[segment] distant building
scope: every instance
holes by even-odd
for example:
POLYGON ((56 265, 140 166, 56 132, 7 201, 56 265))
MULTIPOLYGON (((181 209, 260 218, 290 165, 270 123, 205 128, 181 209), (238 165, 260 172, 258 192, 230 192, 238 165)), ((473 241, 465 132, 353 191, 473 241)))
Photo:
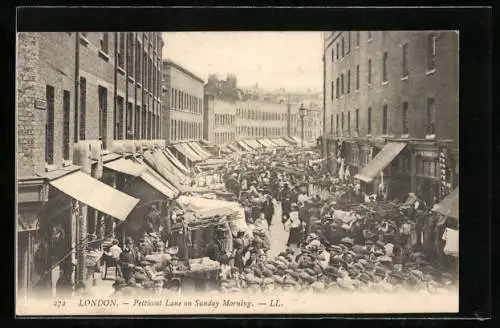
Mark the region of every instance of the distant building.
POLYGON ((168 145, 179 141, 193 141, 202 139, 203 133, 203 108, 204 82, 202 79, 183 67, 170 60, 163 60, 163 66, 164 94, 163 98, 164 108, 164 116, 163 125, 164 137, 168 145))
POLYGON ((258 100, 249 100, 247 101, 240 101, 236 102, 236 133, 238 139, 277 137, 287 136, 287 105, 283 103, 269 102, 258 100))

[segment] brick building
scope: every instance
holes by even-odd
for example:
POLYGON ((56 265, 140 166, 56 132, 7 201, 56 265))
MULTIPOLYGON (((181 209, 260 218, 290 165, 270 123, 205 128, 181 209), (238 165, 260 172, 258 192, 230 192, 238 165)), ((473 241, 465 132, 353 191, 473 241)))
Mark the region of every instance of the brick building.
POLYGON ((163 60, 163 73, 164 85, 167 91, 164 95, 164 119, 163 123, 164 135, 167 144, 182 141, 193 141, 202 139, 203 133, 203 105, 204 83, 202 79, 181 66, 170 60, 163 60))
POLYGON ((445 195, 449 189, 458 185, 458 34, 450 31, 336 31, 324 33, 325 104, 327 145, 329 162, 335 173, 339 167, 339 158, 345 159, 343 168, 348 167, 352 177, 359 173, 358 178, 372 187, 382 184, 390 199, 400 197, 410 191, 417 192, 427 196, 428 203, 434 203, 445 195), (380 172, 377 177, 365 176, 369 170, 380 172), (377 152, 383 152, 376 158, 377 152))
POLYGON ((85 260, 83 251, 75 251, 75 245, 85 244, 77 249, 84 250, 89 236, 99 237, 105 231, 114 231, 117 220, 124 220, 138 200, 116 189, 116 175, 107 180, 103 174, 103 162, 116 155, 113 151, 124 152, 123 144, 128 141, 127 151, 133 153, 139 148, 161 142, 161 107, 161 63, 163 43, 161 33, 123 32, 103 32, 33 33, 17 33, 17 186, 18 252, 17 256, 18 290, 26 296, 27 291, 41 286, 53 288, 61 273, 69 273, 73 280, 83 280, 85 275, 85 260), (72 263, 77 265, 77 271, 73 272, 72 263), (117 209, 110 205, 122 207, 117 209))

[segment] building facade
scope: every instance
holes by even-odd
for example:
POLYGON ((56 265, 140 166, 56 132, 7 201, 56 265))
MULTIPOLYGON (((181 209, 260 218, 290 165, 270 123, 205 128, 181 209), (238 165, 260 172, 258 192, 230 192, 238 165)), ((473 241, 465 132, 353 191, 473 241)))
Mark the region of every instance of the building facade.
POLYGON ((258 138, 277 137, 286 136, 287 128, 287 105, 283 103, 278 103, 250 100, 248 101, 236 101, 236 138, 238 139, 258 138))
POLYGON ((170 60, 163 60, 163 72, 164 86, 166 90, 164 94, 164 118, 163 123, 164 137, 168 145, 180 141, 193 141, 202 139, 203 135, 203 123, 204 119, 203 112, 204 81, 183 67, 170 60))
MULTIPOLYGON (((24 295, 33 288, 54 286, 59 276, 66 273, 81 281, 85 271, 83 251, 75 251, 75 245, 87 244, 87 236, 99 236, 116 223, 105 213, 89 207, 53 185, 58 179, 83 171, 94 185, 101 187, 106 184, 114 186, 114 182, 104 181, 102 171, 103 157, 114 149, 119 142, 136 140, 141 145, 161 138, 162 105, 161 100, 161 63, 163 44, 161 33, 115 32, 30 33, 17 33, 17 107, 17 219, 18 223, 17 288, 24 295), (76 264, 77 271, 73 272, 72 264, 76 264)), ((115 190, 109 192, 122 197, 123 193, 115 190)))
POLYGON ((389 186, 388 192, 394 198, 411 191, 429 195, 428 203, 433 203, 458 183, 458 48, 458 33, 450 31, 336 31, 324 33, 325 104, 326 128, 329 162, 333 170, 337 171, 339 158, 344 158, 352 176, 365 167, 383 146, 389 142, 400 142, 406 145, 401 153, 380 176, 389 186), (443 157, 447 163, 444 170, 443 157))
POLYGON ((226 145, 236 141, 236 104, 235 102, 223 100, 215 98, 213 101, 213 110, 214 114, 213 131, 213 139, 216 145, 226 145))

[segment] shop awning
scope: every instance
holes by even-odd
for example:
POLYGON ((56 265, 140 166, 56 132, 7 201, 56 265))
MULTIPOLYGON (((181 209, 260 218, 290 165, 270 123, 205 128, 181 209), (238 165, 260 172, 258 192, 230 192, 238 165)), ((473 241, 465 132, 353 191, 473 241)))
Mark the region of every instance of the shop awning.
POLYGON ((274 144, 273 144, 267 139, 260 139, 258 140, 264 147, 269 148, 275 148, 274 144))
MULTIPOLYGON (((298 137, 295 136, 291 137, 299 146, 302 142, 302 139, 298 137)), ((305 145, 305 142, 304 143, 305 145)))
POLYGON ((147 169, 142 165, 130 159, 120 158, 120 159, 110 162, 102 164, 104 167, 120 173, 126 174, 131 176, 138 177, 147 169))
POLYGON ((226 154, 231 154, 233 151, 229 148, 226 146, 224 147, 222 147, 220 148, 221 152, 225 153, 226 154))
POLYGON ((237 142, 239 146, 243 148, 246 151, 252 151, 253 149, 243 141, 241 140, 237 142))
POLYGON ((190 171, 173 155, 169 149, 166 148, 162 150, 163 153, 171 162, 173 164, 183 173, 186 175, 188 175, 190 171))
POLYGON ((211 157, 212 155, 210 154, 206 151, 196 142, 190 142, 189 145, 200 154, 204 157, 204 159, 211 157))
POLYGON ((115 189, 80 171, 74 173, 50 182, 51 185, 71 197, 97 210, 120 220, 125 220, 129 214, 137 204, 139 200, 115 189))
POLYGON ((175 144, 172 146, 189 160, 192 162, 198 162, 202 160, 202 158, 197 155, 185 145, 181 143, 177 144, 175 144))
POLYGON ((354 178, 361 180, 368 183, 370 182, 395 159, 398 154, 405 148, 406 144, 397 142, 388 142, 383 148, 365 167, 363 167, 360 173, 355 175, 354 178))
POLYGON ((457 188, 452 192, 439 203, 434 206, 432 210, 442 215, 454 218, 458 220, 459 218, 459 188, 457 188))
POLYGON ((207 199, 202 197, 190 196, 180 196, 177 201, 182 208, 187 211, 195 213, 197 217, 201 218, 205 218, 212 217, 218 215, 223 216, 227 216, 236 213, 242 213, 243 209, 239 203, 235 202, 225 201, 221 200, 207 199))
POLYGON ((119 160, 107 163, 104 164, 104 167, 115 171, 121 173, 140 178, 144 181, 150 186, 169 198, 173 198, 178 195, 178 191, 173 185, 169 183, 162 177, 158 174, 150 167, 144 163, 133 159, 119 159, 119 160))
POLYGON ((255 149, 259 149, 263 147, 259 142, 256 141, 258 140, 252 139, 247 139, 249 140, 244 140, 244 142, 252 148, 255 149))

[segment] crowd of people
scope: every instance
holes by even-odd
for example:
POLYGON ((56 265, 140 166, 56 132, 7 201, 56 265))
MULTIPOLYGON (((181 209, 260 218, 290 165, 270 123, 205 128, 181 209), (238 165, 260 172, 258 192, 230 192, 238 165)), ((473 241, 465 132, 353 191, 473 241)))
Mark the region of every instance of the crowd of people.
MULTIPOLYGON (((216 235, 203 248, 204 257, 217 264, 215 273, 203 277, 210 280, 210 289, 220 292, 270 292, 280 290, 323 292, 332 290, 396 291, 401 289, 428 292, 445 291, 456 283, 457 278, 453 258, 443 254, 444 242, 440 237, 453 222, 447 218, 434 216, 414 194, 404 203, 393 203, 363 194, 355 184, 336 179, 324 170, 318 156, 311 152, 275 152, 246 154, 228 165, 222 173, 226 189, 233 194, 232 200, 239 203, 243 209, 248 228, 228 232, 228 225, 216 231, 216 235), (277 256, 272 256, 270 225, 278 225, 290 235, 277 256)), ((116 240, 105 254, 116 266, 119 273, 114 285, 117 294, 135 287, 159 293, 169 290, 180 291, 182 283, 176 272, 186 270, 189 265, 185 256, 179 257, 179 246, 167 247, 170 242, 150 228, 136 243, 128 237, 122 250, 116 240)))

